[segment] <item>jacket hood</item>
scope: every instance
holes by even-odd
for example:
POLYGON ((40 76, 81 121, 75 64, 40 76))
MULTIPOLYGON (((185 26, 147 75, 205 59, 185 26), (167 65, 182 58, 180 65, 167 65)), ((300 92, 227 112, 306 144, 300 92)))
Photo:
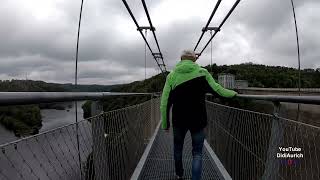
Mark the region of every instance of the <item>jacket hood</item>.
POLYGON ((176 65, 175 72, 180 73, 189 73, 195 71, 199 69, 199 65, 194 62, 190 60, 183 60, 181 61, 176 65))

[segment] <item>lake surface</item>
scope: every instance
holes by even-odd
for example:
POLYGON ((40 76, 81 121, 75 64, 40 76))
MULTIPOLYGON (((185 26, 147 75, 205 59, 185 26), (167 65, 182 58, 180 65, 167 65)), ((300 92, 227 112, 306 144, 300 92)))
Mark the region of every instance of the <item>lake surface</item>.
MULTIPOLYGON (((63 104, 66 108, 66 110, 45 109, 41 109, 42 122, 42 126, 39 132, 42 132, 50 130, 59 127, 75 122, 76 122, 75 113, 75 105, 74 101, 69 103, 60 103, 63 104), (67 106, 72 105, 71 109, 67 106)), ((19 139, 19 138, 14 135, 13 131, 8 131, 10 130, 5 129, 5 127, 0 124, 0 144, 2 144, 13 141, 19 139)), ((84 102, 85 104, 85 101, 79 101, 77 104, 78 117, 78 121, 83 120, 83 111, 81 107, 84 102)))

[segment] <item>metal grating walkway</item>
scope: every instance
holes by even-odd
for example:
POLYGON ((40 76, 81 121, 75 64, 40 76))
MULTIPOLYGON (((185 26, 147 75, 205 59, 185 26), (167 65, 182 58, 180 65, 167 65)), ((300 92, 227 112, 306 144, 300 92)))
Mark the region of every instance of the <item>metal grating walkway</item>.
MULTIPOLYGON (((149 179, 158 180, 171 180, 175 179, 174 163, 173 156, 173 143, 172 128, 169 134, 161 130, 159 130, 152 145, 144 165, 142 168, 140 175, 138 179, 141 180, 151 180, 149 179)), ((202 179, 205 180, 223 179, 215 163, 211 157, 208 151, 204 146, 203 160, 203 164, 202 179)), ((191 179, 191 172, 192 152, 191 154, 192 146, 191 137, 189 132, 188 132, 185 139, 184 146, 183 158, 184 168, 184 179, 191 179)))

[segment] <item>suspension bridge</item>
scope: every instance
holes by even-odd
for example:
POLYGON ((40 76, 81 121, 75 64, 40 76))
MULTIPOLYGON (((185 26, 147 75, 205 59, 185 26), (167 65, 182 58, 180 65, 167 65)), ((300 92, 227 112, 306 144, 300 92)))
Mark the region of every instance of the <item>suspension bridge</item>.
MULTIPOLYGON (((173 146, 172 134, 159 130, 160 117, 159 106, 160 100, 158 94, 148 93, 72 93, 6 92, 0 92, 0 105, 16 105, 83 100, 94 100, 91 109, 92 117, 77 122, 1 145, 0 160, 1 167, 0 179, 122 179, 174 179, 173 146), (150 97, 148 101, 128 107, 104 113, 100 100, 109 96, 146 96, 150 97)), ((237 95, 241 99, 253 99, 269 101, 274 103, 274 114, 267 114, 234 108, 215 103, 207 100, 208 127, 206 129, 206 138, 203 159, 203 179, 320 179, 319 158, 320 128, 306 123, 280 117, 281 102, 311 104, 320 105, 320 96, 274 96, 252 95, 237 95), (296 154, 297 157, 279 158, 276 153, 282 154, 287 153, 296 154), (279 148, 290 148, 298 148, 298 150, 282 152, 279 148)), ((191 178, 191 140, 189 134, 185 141, 184 159, 185 175, 186 179, 191 178)))
MULTIPOLYGON (((119 93, 101 92, 97 93, 89 92, 76 93, 56 92, 0 92, 0 106, 33 104, 71 101, 92 100, 91 111, 91 118, 79 121, 76 114, 76 122, 15 141, 0 145, 0 179, 106 179, 115 180, 138 179, 174 179, 173 146, 172 134, 160 130, 160 93, 119 93), (148 100, 142 103, 120 109, 107 112, 103 111, 102 102, 104 98, 112 96, 148 96, 148 100)), ((218 104, 210 100, 210 96, 207 97, 206 106, 208 121, 204 146, 202 179, 263 179, 267 180, 280 179, 307 179, 316 180, 320 179, 320 127, 294 120, 281 117, 281 103, 307 104, 320 105, 320 96, 304 96, 298 95, 294 96, 268 95, 245 95, 239 94, 236 98, 244 100, 260 100, 272 103, 274 108, 273 114, 267 114, 245 110, 218 104)), ((167 70, 151 18, 145 1, 141 0, 150 26, 140 26, 136 20, 127 2, 122 0, 158 67, 164 76, 167 70), (146 33, 149 29, 152 33, 157 46, 157 51, 153 50, 147 40, 146 33)), ((236 1, 218 27, 209 27, 210 22, 220 5, 222 0, 218 0, 206 24, 194 49, 196 51, 205 33, 210 30, 211 38, 197 54, 199 58, 240 2, 240 0, 236 1)), ((191 139, 189 133, 186 138, 183 156, 185 172, 185 179, 191 179, 191 139)), ((75 85, 77 85, 77 72, 78 52, 83 2, 82 0, 79 21, 76 56, 75 85)))

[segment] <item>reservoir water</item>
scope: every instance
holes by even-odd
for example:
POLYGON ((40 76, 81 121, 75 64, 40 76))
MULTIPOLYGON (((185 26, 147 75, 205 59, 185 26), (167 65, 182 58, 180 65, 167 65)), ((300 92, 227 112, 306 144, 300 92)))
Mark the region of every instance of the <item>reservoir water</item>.
MULTIPOLYGON (((47 109, 41 109, 42 125, 41 130, 40 128, 39 132, 42 132, 46 131, 62 126, 72 123, 76 121, 75 116, 75 104, 74 102, 73 102, 61 104, 67 108, 65 110, 47 109), (71 107, 69 106, 72 105, 71 107)), ((14 135, 13 131, 10 131, 6 129, 0 123, 0 144, 2 144, 13 141, 19 139, 19 138, 14 135)), ((82 105, 85 101, 79 101, 77 104, 78 121, 83 120, 83 111, 81 107, 82 105)))

